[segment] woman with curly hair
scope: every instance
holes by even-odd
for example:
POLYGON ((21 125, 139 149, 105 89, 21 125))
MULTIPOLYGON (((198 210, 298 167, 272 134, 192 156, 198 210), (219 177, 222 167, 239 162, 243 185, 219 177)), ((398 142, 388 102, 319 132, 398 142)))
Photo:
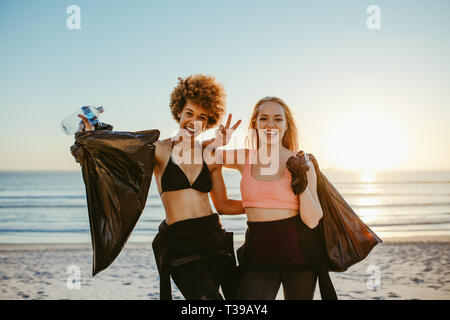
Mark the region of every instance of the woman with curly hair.
MULTIPOLYGON (((234 253, 232 234, 223 229, 218 216, 211 208, 208 195, 209 192, 219 213, 225 212, 232 214, 243 213, 241 201, 228 199, 220 165, 207 164, 202 157, 203 146, 195 139, 200 133, 217 125, 225 113, 225 100, 226 96, 223 86, 216 82, 214 77, 201 74, 196 74, 180 80, 171 95, 170 106, 172 115, 179 125, 179 130, 176 136, 155 142, 155 163, 153 171, 162 202, 165 210, 166 218, 159 227, 159 231, 153 242, 153 247, 160 277, 160 299, 171 299, 170 276, 186 299, 222 299, 219 289, 220 285, 226 299, 234 299, 237 283, 235 270, 236 264, 234 253)), ((230 116, 224 129, 233 130, 238 126, 239 122, 230 129, 230 116)), ((87 130, 93 130, 86 119, 83 119, 87 130)))

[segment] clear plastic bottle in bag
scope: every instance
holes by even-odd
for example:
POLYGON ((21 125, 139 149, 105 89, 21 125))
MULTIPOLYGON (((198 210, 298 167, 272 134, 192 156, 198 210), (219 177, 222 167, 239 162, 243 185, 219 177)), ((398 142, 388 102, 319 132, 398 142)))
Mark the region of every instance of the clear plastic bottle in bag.
POLYGON ((73 135, 77 132, 84 131, 84 124, 82 120, 78 116, 79 114, 84 115, 93 126, 97 125, 99 121, 99 114, 104 112, 103 106, 98 107, 88 106, 83 106, 72 114, 63 119, 61 123, 61 127, 64 133, 68 135, 73 135))

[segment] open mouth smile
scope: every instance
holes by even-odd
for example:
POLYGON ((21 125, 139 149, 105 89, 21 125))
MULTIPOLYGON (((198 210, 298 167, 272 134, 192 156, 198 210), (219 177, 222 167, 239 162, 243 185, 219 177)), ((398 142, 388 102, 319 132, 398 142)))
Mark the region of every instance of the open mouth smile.
POLYGON ((190 135, 193 136, 197 133, 198 130, 193 129, 195 128, 189 127, 186 126, 185 128, 190 135))
POLYGON ((268 129, 266 130, 264 130, 264 134, 268 137, 273 137, 277 135, 278 135, 278 130, 268 129))

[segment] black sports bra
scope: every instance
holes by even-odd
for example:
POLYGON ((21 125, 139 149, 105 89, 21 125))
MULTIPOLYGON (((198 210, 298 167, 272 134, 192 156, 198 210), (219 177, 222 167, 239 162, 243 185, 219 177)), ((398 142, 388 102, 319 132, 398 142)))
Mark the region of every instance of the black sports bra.
MULTIPOLYGON (((203 166, 201 171, 192 185, 190 183, 187 177, 184 173, 182 169, 172 161, 172 156, 170 153, 169 159, 161 178, 161 187, 162 191, 161 194, 166 191, 174 191, 188 188, 192 188, 201 192, 207 193, 212 190, 212 181, 209 169, 203 159, 203 166)), ((172 143, 172 149, 173 147, 173 141, 172 143)))

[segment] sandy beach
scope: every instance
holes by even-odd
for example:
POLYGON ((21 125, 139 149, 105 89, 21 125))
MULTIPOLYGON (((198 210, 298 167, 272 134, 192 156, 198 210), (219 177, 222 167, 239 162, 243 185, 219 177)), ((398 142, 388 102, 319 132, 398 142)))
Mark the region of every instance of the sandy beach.
MULTIPOLYGON (((0 299, 127 299, 159 299, 159 277, 150 243, 128 243, 121 253, 109 268, 92 278, 92 250, 90 244, 0 244, 0 299), (76 274, 71 270, 79 271, 79 289, 72 283, 66 284, 76 274)), ((450 238, 423 238, 419 239, 405 238, 397 239, 384 239, 384 243, 377 246, 366 259, 342 273, 331 272, 331 276, 339 298, 343 300, 380 299, 450 299, 450 238)), ((172 282, 173 299, 184 299, 176 287, 172 282)), ((314 299, 321 299, 317 285, 314 299)), ((276 299, 284 299, 281 288, 276 299)), ((242 244, 237 242, 236 249, 242 244)))

